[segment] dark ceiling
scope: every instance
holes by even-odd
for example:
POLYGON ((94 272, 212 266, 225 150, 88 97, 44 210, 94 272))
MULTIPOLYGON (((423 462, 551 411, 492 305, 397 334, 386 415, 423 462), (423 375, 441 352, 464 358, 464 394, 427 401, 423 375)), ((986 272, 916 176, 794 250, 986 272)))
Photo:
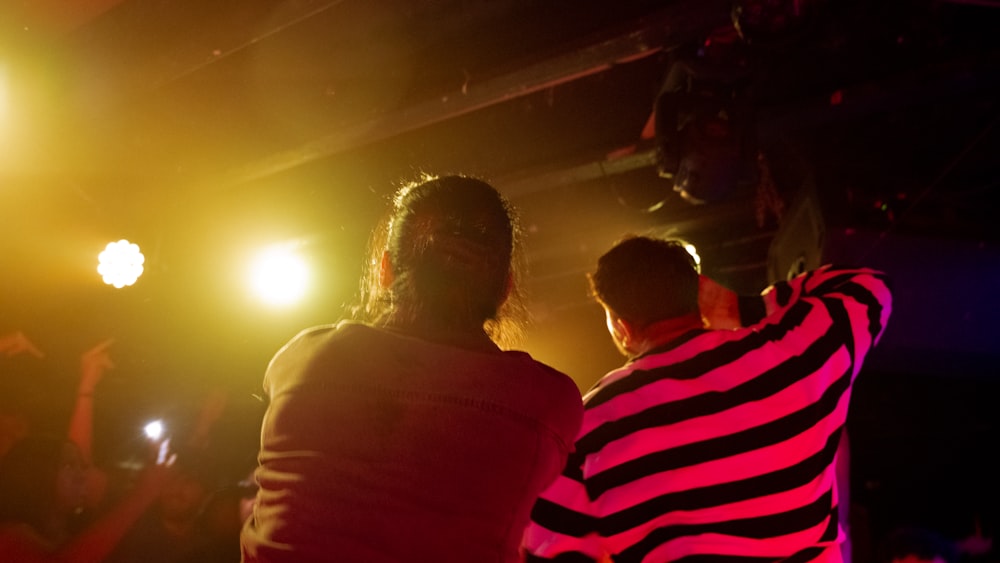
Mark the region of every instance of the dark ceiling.
MULTIPOLYGON (((336 320, 354 295, 365 241, 393 186, 423 173, 469 173, 491 180, 519 206, 526 231, 533 313, 538 321, 524 346, 587 385, 619 361, 603 332, 601 313, 588 301, 583 275, 602 251, 627 230, 679 235, 698 244, 707 272, 743 292, 756 291, 799 258, 864 260, 926 280, 907 287, 903 302, 927 306, 927 294, 964 293, 964 301, 932 303, 933 321, 964 344, 938 346, 978 356, 994 349, 984 312, 999 312, 996 301, 976 302, 998 282, 996 205, 1000 135, 996 127, 1000 86, 1000 1, 822 0, 742 2, 744 17, 800 9, 757 23, 744 19, 745 42, 731 34, 733 1, 323 0, 89 1, 90 13, 76 15, 6 4, 0 11, 0 71, 6 70, 9 129, 0 138, 0 235, 4 241, 2 332, 20 329, 68 363, 90 345, 113 335, 118 366, 106 386, 120 401, 153 402, 147 395, 222 385, 249 397, 273 351, 301 327, 336 320), (744 172, 704 206, 687 203, 659 173, 653 109, 668 72, 684 64, 696 69, 693 83, 723 84, 745 113, 744 172), (240 287, 241 265, 254 246, 278 240, 298 240, 316 261, 319 289, 305 308, 276 315, 253 306, 240 287), (94 272, 96 255, 106 242, 121 238, 140 243, 148 259, 137 286, 118 292, 102 285, 94 272), (818 240, 796 223, 806 215, 825 229, 818 240), (710 57, 721 41, 726 49, 721 62, 710 57), (805 215, 795 201, 810 192, 805 215), (956 270, 966 286, 941 272, 956 270)), ((925 348, 927 317, 915 309, 894 341, 902 349, 925 348)))

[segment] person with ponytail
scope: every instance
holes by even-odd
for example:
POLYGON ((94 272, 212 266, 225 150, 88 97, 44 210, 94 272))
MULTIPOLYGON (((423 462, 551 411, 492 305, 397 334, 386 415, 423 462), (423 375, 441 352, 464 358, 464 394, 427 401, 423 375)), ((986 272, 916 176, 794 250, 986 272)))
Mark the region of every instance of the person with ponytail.
POLYGON ((362 300, 352 319, 303 331, 282 348, 270 362, 263 381, 269 403, 262 427, 255 507, 241 534, 241 553, 245 562, 294 562, 519 561, 519 543, 537 495, 556 477, 567 458, 583 415, 580 393, 572 379, 520 351, 512 351, 525 311, 520 289, 522 262, 517 220, 510 204, 488 183, 461 175, 425 179, 397 191, 391 211, 373 235, 368 271, 362 282, 362 300))

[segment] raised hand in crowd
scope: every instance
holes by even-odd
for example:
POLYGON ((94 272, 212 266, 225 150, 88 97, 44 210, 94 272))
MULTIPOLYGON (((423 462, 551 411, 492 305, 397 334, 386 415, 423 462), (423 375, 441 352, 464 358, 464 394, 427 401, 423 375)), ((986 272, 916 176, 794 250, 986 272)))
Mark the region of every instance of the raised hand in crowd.
POLYGON ((110 348, 116 339, 109 337, 82 354, 80 361, 80 378, 68 430, 68 438, 78 446, 83 461, 86 465, 87 497, 85 506, 92 508, 99 506, 106 492, 108 484, 107 474, 95 467, 93 456, 93 409, 94 395, 98 385, 106 372, 115 367, 110 355, 110 348))
POLYGON ((18 331, 7 335, 0 336, 0 354, 8 357, 12 357, 24 353, 40 358, 44 358, 44 353, 35 346, 21 331, 18 331))

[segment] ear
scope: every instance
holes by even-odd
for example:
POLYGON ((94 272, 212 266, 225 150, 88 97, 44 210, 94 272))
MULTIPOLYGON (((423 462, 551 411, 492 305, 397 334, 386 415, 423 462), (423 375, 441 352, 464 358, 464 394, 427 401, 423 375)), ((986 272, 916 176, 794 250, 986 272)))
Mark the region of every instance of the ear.
POLYGON ((609 333, 616 344, 624 348, 631 340, 634 335, 633 328, 630 323, 619 317, 608 307, 604 306, 606 317, 606 323, 609 333))
POLYGON ((615 317, 613 321, 615 329, 623 346, 627 348, 631 342, 633 342, 635 335, 635 330, 631 323, 619 317, 615 317))
POLYGON ((379 268, 379 284, 382 289, 386 289, 390 287, 394 279, 394 274, 390 257, 388 252, 386 250, 382 255, 379 268))

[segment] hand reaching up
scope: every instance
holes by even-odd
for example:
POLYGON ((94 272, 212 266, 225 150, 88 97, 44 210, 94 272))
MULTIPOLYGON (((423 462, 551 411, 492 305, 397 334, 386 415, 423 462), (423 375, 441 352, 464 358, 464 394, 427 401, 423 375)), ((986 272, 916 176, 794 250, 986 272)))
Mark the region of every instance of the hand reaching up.
POLYGON ((95 346, 83 354, 81 358, 81 378, 78 392, 81 394, 92 394, 103 376, 108 370, 115 367, 108 350, 115 340, 114 338, 108 338, 95 346))
POLYGON ((11 334, 0 336, 0 354, 9 357, 13 357, 22 353, 26 353, 37 358, 44 358, 44 355, 20 330, 11 334))

